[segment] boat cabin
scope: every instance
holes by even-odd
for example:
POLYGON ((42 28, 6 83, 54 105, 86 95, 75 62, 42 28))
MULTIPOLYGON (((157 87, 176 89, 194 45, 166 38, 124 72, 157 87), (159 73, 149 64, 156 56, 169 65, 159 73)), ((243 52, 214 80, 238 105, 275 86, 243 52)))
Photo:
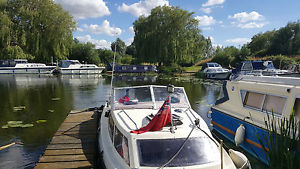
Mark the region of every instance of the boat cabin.
MULTIPOLYGON (((220 165, 220 152, 215 142, 208 138, 211 134, 204 120, 195 112, 191 109, 184 88, 176 87, 172 93, 168 92, 167 88, 163 86, 154 86, 149 86, 130 87, 120 88, 115 88, 111 105, 111 110, 105 110, 105 117, 101 116, 101 136, 99 142, 103 156, 104 163, 107 168, 155 168, 164 166, 168 167, 201 168, 205 166, 215 167, 220 165), (133 133, 132 131, 140 129, 142 127, 147 126, 161 108, 168 96, 170 99, 171 112, 173 120, 173 128, 170 123, 158 131, 150 131, 140 134, 133 133), (201 130, 196 127, 192 133, 195 119, 200 119, 201 130), (168 163, 168 162, 177 152, 179 153, 175 158, 168 163), (178 151, 183 144, 185 144, 180 152, 178 151), (206 131, 209 134, 207 135, 202 131, 206 131)), ((227 160, 227 163, 233 163, 227 160)))
POLYGON ((237 69, 233 69, 232 73, 234 74, 238 74, 239 73, 243 75, 245 75, 251 73, 258 73, 256 72, 261 71, 262 75, 275 75, 276 71, 276 68, 274 66, 272 61, 244 61, 240 63, 237 63, 236 68, 237 69), (266 70, 268 71, 263 71, 266 70))
MULTIPOLYGON (((154 65, 123 65, 115 64, 114 71, 116 73, 141 73, 152 72, 156 72, 158 71, 156 66, 154 65)), ((111 63, 108 67, 108 70, 112 70, 112 65, 111 63)))
POLYGON ((210 63, 206 63, 202 66, 201 71, 203 71, 207 68, 218 68, 222 69, 222 66, 220 64, 212 62, 208 62, 210 63))
POLYGON ((67 68, 71 65, 81 65, 81 63, 77 60, 61 60, 58 66, 62 68, 67 68))
POLYGON ((15 59, 13 60, 0 60, 0 67, 15 67, 17 63, 18 64, 26 64, 28 63, 27 59, 15 59))

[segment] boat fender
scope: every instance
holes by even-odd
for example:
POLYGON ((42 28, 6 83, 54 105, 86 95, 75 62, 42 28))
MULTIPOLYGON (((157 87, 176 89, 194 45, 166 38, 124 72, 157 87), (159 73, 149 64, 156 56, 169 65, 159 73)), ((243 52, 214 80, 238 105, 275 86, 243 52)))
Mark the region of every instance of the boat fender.
POLYGON ((229 155, 235 165, 238 169, 251 169, 251 166, 249 161, 246 156, 242 153, 241 152, 230 149, 229 150, 229 155))
POLYGON ((242 142, 243 144, 245 133, 245 128, 243 124, 241 124, 237 129, 235 134, 235 138, 234 138, 236 146, 239 146, 242 142))

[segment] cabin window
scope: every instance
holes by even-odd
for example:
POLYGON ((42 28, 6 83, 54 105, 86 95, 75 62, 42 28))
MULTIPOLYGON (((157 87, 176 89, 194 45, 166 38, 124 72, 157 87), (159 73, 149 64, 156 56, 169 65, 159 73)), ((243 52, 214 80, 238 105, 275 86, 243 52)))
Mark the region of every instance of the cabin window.
POLYGON ((294 111, 295 116, 300 117, 300 98, 296 98, 293 109, 294 111))
POLYGON ((123 160, 129 165, 130 165, 129 155, 128 142, 127 138, 124 136, 122 134, 116 127, 115 129, 114 142, 114 146, 116 150, 123 160))
POLYGON ((241 97, 243 101, 243 105, 246 107, 253 108, 270 113, 272 112, 279 115, 282 115, 285 104, 287 100, 287 98, 285 97, 272 95, 260 93, 247 91, 241 90, 241 97))
POLYGON ((270 95, 266 95, 263 107, 263 110, 268 112, 272 112, 276 114, 282 115, 283 110, 285 105, 286 100, 287 99, 283 97, 270 95))
POLYGON ((113 137, 114 127, 114 122, 112 118, 112 116, 110 116, 109 119, 109 132, 111 140, 113 141, 113 137))
POLYGON ((261 109, 262 107, 262 105, 264 98, 265 95, 260 93, 251 92, 247 92, 245 96, 244 103, 245 106, 253 107, 254 108, 261 109))
POLYGON ((148 67, 146 66, 144 66, 144 70, 148 70, 148 67))
POLYGON ((133 67, 133 70, 137 70, 137 67, 133 67))
POLYGON ((122 70, 126 70, 126 66, 122 66, 122 70))
POLYGON ((242 67, 242 70, 252 70, 252 65, 249 61, 249 63, 244 63, 242 67))

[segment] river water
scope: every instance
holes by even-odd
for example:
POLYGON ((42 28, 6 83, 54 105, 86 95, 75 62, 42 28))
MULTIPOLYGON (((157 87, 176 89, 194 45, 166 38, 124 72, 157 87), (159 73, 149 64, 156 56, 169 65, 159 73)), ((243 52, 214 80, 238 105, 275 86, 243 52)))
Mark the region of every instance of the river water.
MULTIPOLYGON (((10 169, 11 168, 33 168, 58 128, 70 111, 76 109, 83 109, 102 106, 108 97, 110 90, 110 83, 111 77, 98 75, 67 76, 37 75, 0 75, 0 146, 6 145, 16 141, 18 143, 0 151, 0 168, 10 169), (33 127, 23 128, 2 128, 9 123, 20 123, 10 121, 22 121, 22 124, 33 124, 33 127)), ((174 77, 164 78, 156 76, 124 76, 115 76, 113 85, 118 87, 122 86, 143 85, 151 84, 166 85, 171 84, 184 87, 192 107, 197 113, 201 115, 209 125, 210 121, 206 114, 210 107, 220 95, 222 86, 222 81, 212 81, 199 79, 191 77, 174 77)), ((252 168, 265 168, 262 164, 248 155, 252 164, 252 168)), ((231 143, 225 142, 228 146, 233 147, 231 143)))

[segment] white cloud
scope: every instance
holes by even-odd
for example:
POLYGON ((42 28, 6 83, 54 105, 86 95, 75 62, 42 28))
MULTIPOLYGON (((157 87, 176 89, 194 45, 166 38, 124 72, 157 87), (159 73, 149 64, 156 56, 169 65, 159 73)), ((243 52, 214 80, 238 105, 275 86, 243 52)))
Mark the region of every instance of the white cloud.
POLYGON ((77 27, 76 30, 77 31, 82 32, 85 31, 81 28, 77 27))
POLYGON ((239 22, 241 23, 245 23, 249 21, 255 21, 262 20, 265 18, 262 15, 255 11, 253 11, 249 13, 244 12, 238 13, 237 13, 232 16, 228 16, 229 19, 235 19, 239 22))
POLYGON ((212 9, 211 11, 211 8, 202 8, 199 10, 207 14, 211 13, 212 9))
POLYGON ((103 0, 55 0, 55 2, 62 5, 62 6, 65 10, 69 11, 69 13, 77 19, 94 18, 101 17, 106 15, 110 15, 110 12, 108 8, 103 0))
POLYGON ((132 26, 130 27, 129 28, 129 32, 133 34, 135 34, 134 29, 132 26))
POLYGON ((129 5, 122 3, 122 6, 118 6, 118 11, 123 12, 128 12, 137 17, 141 16, 142 15, 148 16, 151 12, 151 8, 152 9, 158 6, 165 6, 163 5, 169 6, 169 1, 167 0, 143 0, 145 1, 140 1, 136 3, 129 5))
POLYGON ((134 38, 128 38, 125 42, 126 46, 127 46, 131 45, 134 40, 134 38))
POLYGON ((233 39, 229 39, 224 42, 230 43, 243 44, 247 43, 251 41, 251 39, 247 38, 235 38, 233 39))
POLYGON ((83 27, 85 30, 91 33, 96 34, 105 34, 110 36, 114 36, 119 35, 123 32, 122 31, 120 28, 115 27, 111 27, 109 21, 105 20, 104 20, 102 24, 102 25, 93 24, 89 25, 84 24, 83 27))
POLYGON ((216 48, 218 47, 223 48, 223 45, 219 44, 212 44, 213 47, 216 48))
POLYGON ((260 28, 264 26, 268 22, 263 22, 264 18, 262 15, 255 11, 253 11, 249 13, 245 12, 243 12, 237 13, 232 16, 229 15, 228 18, 230 19, 234 19, 234 20, 231 24, 243 29, 258 28, 260 28))
POLYGON ((103 48, 110 49, 111 47, 111 42, 107 42, 106 40, 99 40, 93 39, 90 35, 86 35, 84 36, 80 36, 76 37, 80 42, 84 42, 85 43, 89 42, 95 45, 97 50, 99 48, 103 48))
POLYGON ((201 5, 204 7, 205 7, 217 5, 223 4, 225 1, 226 0, 209 0, 205 3, 201 5))
POLYGON ((202 16, 196 16, 195 19, 197 19, 199 22, 199 26, 208 26, 212 25, 216 23, 216 20, 211 16, 204 15, 202 16))
POLYGON ((259 28, 263 27, 266 23, 262 23, 250 22, 251 23, 242 24, 238 24, 237 26, 244 29, 255 28, 259 28))

